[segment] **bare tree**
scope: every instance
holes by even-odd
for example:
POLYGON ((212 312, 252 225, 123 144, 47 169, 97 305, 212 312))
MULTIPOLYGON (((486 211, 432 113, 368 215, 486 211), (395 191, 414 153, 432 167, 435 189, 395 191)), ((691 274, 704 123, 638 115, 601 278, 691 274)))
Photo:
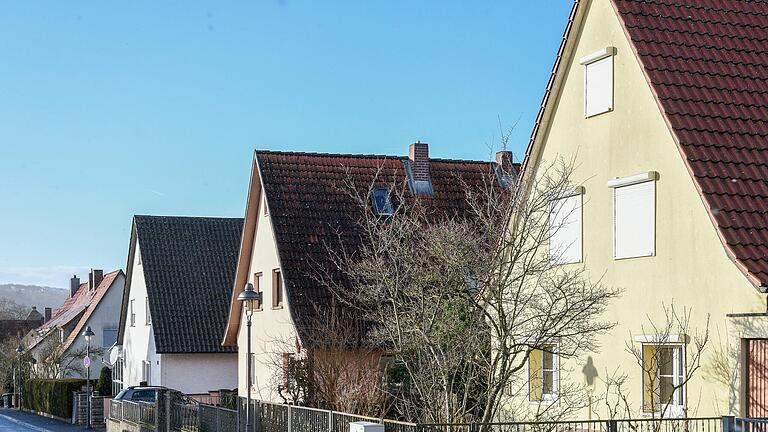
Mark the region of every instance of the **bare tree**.
POLYGON ((26 307, 6 298, 0 298, 0 320, 21 320, 25 318, 29 312, 29 308, 26 307))
POLYGON ((335 268, 319 280, 332 289, 346 306, 359 311, 366 322, 372 323, 368 336, 371 344, 387 349, 404 374, 394 401, 403 418, 424 423, 477 422, 487 423, 500 417, 503 405, 508 416, 519 418, 526 416, 557 418, 570 409, 581 406, 578 388, 561 385, 555 396, 570 403, 543 404, 532 413, 522 407, 528 405, 527 364, 532 352, 549 352, 564 361, 596 348, 599 335, 615 326, 599 317, 620 291, 590 280, 580 264, 560 265, 559 251, 550 247, 550 240, 562 227, 553 225, 553 213, 560 210, 556 204, 574 189, 569 179, 574 165, 562 161, 542 170, 537 177, 519 180, 514 187, 500 187, 497 178, 511 178, 515 173, 487 171, 481 181, 456 176, 455 181, 463 186, 461 211, 441 211, 422 199, 408 194, 405 183, 393 182, 389 190, 394 214, 381 217, 370 209, 375 180, 366 188, 357 187, 351 175, 347 185, 351 197, 363 210, 358 224, 363 247, 345 248, 343 240, 327 249, 334 256, 335 268), (345 277, 336 277, 339 270, 345 277))

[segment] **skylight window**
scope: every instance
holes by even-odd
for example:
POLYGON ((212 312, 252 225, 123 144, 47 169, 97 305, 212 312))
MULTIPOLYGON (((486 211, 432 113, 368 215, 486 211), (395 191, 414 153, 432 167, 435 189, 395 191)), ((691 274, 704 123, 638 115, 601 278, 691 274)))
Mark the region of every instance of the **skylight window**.
POLYGON ((372 198, 373 210, 376 215, 385 216, 391 216, 393 213, 393 208, 392 203, 390 197, 389 190, 385 188, 375 188, 372 193, 372 198))

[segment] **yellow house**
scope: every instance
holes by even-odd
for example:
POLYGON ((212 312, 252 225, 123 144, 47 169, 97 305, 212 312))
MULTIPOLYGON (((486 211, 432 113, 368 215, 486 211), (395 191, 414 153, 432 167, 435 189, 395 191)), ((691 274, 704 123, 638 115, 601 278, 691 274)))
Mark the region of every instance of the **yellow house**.
POLYGON ((618 325, 601 340, 600 352, 586 352, 577 360, 559 361, 556 348, 534 352, 529 363, 529 408, 562 403, 557 391, 567 383, 581 384, 589 396, 587 406, 578 413, 579 418, 607 418, 610 414, 605 401, 617 401, 615 378, 624 376, 621 389, 628 410, 620 415, 706 416, 731 414, 765 417, 768 404, 766 376, 768 325, 765 294, 768 287, 768 60, 768 3, 724 0, 575 0, 526 154, 523 173, 530 180, 560 158, 576 163, 571 179, 575 194, 565 198, 573 210, 564 222, 570 227, 549 240, 565 247, 565 265, 583 265, 592 278, 601 278, 604 284, 625 290, 612 305, 606 318, 618 325), (683 335, 677 322, 660 332, 672 304, 680 317, 690 313, 688 333, 683 335), (694 335, 708 332, 709 338, 698 363, 694 335), (663 395, 665 403, 651 401, 663 395))

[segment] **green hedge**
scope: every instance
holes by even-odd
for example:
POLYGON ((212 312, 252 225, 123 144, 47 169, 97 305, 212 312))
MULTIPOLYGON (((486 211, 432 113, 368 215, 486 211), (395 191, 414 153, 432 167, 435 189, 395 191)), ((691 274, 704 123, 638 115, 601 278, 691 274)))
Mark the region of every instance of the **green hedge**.
POLYGON ((34 411, 47 413, 62 418, 72 418, 73 396, 73 392, 80 391, 82 387, 86 385, 86 380, 80 379, 32 379, 26 381, 24 385, 23 404, 25 409, 29 409, 34 411))

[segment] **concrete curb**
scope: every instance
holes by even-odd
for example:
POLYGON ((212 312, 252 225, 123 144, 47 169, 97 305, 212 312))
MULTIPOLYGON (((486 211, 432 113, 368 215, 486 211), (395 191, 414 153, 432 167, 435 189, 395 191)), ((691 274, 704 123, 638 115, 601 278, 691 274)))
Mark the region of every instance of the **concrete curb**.
POLYGON ((14 418, 0 413, 0 417, 4 419, 38 432, 53 432, 49 429, 46 429, 14 418))

